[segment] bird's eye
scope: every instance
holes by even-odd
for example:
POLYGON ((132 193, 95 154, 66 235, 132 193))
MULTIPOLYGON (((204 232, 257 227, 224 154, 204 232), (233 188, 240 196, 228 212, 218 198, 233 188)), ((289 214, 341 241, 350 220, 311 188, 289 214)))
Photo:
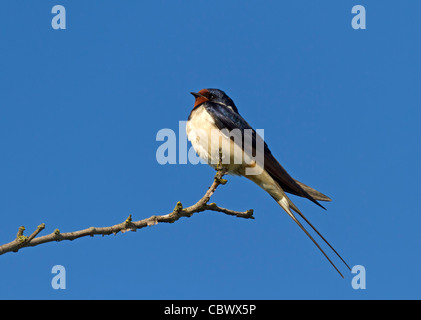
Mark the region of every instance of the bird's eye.
POLYGON ((211 100, 215 98, 216 97, 212 94, 210 94, 209 99, 211 100))

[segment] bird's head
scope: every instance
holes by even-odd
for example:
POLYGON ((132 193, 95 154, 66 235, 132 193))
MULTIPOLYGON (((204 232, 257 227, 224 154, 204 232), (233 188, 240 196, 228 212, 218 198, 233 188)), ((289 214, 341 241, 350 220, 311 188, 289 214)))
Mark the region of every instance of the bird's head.
POLYGON ((208 89, 203 89, 196 93, 197 92, 191 92, 191 94, 195 97, 195 101, 194 108, 195 108, 208 101, 211 102, 219 104, 229 108, 237 113, 238 113, 238 110, 233 101, 224 91, 218 89, 214 89, 210 88, 208 89))

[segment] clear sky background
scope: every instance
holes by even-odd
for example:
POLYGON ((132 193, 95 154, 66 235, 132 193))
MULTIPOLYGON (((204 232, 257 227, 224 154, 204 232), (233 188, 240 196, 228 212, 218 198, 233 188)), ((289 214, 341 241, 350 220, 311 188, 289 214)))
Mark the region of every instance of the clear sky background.
POLYGON ((159 165, 156 160, 156 133, 164 127, 178 131, 178 122, 187 119, 194 101, 189 92, 208 87, 222 88, 233 98, 244 118, 254 127, 265 130, 265 139, 275 156, 294 177, 332 197, 326 212, 305 199, 291 197, 299 208, 351 265, 363 265, 367 272, 367 290, 354 290, 351 285, 353 275, 328 251, 346 277, 342 280, 308 238, 266 193, 245 178, 229 177, 228 184, 219 188, 211 201, 235 210, 255 209, 255 220, 246 220, 206 211, 172 224, 163 224, 115 236, 87 238, 58 243, 51 243, 0 256, 0 299, 369 299, 420 298, 421 279, 419 186, 420 174, 420 112, 421 1, 408 1, 28 1, 7 0, 0 3, 0 245, 13 240, 20 225, 25 225, 28 235, 41 223, 46 223, 45 235, 57 228, 65 232, 120 223, 131 213, 135 220, 170 212, 179 200, 186 206, 196 203, 212 182, 214 171, 206 165, 159 165), (359 3, 367 9, 367 30, 353 30, 351 8, 359 3), (53 265, 64 265, 67 273, 67 290, 53 290, 51 284, 53 265), (51 8, 58 3, 66 7, 67 30, 53 30, 51 8))

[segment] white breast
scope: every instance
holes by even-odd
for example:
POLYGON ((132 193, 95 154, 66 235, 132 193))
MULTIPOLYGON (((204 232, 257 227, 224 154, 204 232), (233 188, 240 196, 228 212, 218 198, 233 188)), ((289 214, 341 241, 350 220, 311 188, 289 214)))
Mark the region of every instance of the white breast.
POLYGON ((208 162, 208 156, 209 154, 207 142, 212 130, 216 128, 214 121, 210 115, 202 105, 192 112, 190 119, 187 123, 186 128, 188 140, 191 142, 196 152, 200 157, 208 162))
POLYGON ((221 133, 212 117, 203 106, 201 106, 194 110, 186 126, 187 136, 191 142, 197 154, 209 164, 215 168, 219 161, 219 150, 221 150, 223 162, 231 174, 239 174, 238 170, 242 165, 241 159, 234 161, 234 155, 240 155, 240 159, 243 153, 240 147, 234 144, 229 138, 221 133))

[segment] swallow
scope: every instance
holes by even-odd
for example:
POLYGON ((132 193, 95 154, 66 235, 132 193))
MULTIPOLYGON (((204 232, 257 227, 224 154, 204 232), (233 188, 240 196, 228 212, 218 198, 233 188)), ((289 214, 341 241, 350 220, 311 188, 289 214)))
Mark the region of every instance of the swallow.
POLYGON ((304 232, 317 247, 328 261, 343 278, 342 274, 329 257, 294 214, 293 211, 299 215, 333 251, 346 266, 350 270, 349 266, 333 247, 309 221, 292 201, 288 198, 287 193, 308 199, 320 207, 326 210, 318 201, 332 201, 329 197, 297 180, 291 177, 289 173, 284 169, 272 154, 268 146, 240 114, 233 100, 222 90, 210 88, 191 93, 196 99, 186 125, 187 136, 197 154, 206 162, 216 169, 222 164, 228 174, 243 176, 255 183, 269 194, 304 232), (243 139, 237 139, 229 133, 234 131, 238 132, 243 135, 243 139), (259 169, 257 174, 247 174, 247 168, 259 169), (246 136, 250 137, 251 147, 246 148, 246 136), (255 147, 259 140, 263 141, 261 149, 255 147), (262 161, 252 161, 260 154, 262 161), (241 154, 240 160, 235 155, 241 154), (219 159, 214 158, 219 155, 219 159))

